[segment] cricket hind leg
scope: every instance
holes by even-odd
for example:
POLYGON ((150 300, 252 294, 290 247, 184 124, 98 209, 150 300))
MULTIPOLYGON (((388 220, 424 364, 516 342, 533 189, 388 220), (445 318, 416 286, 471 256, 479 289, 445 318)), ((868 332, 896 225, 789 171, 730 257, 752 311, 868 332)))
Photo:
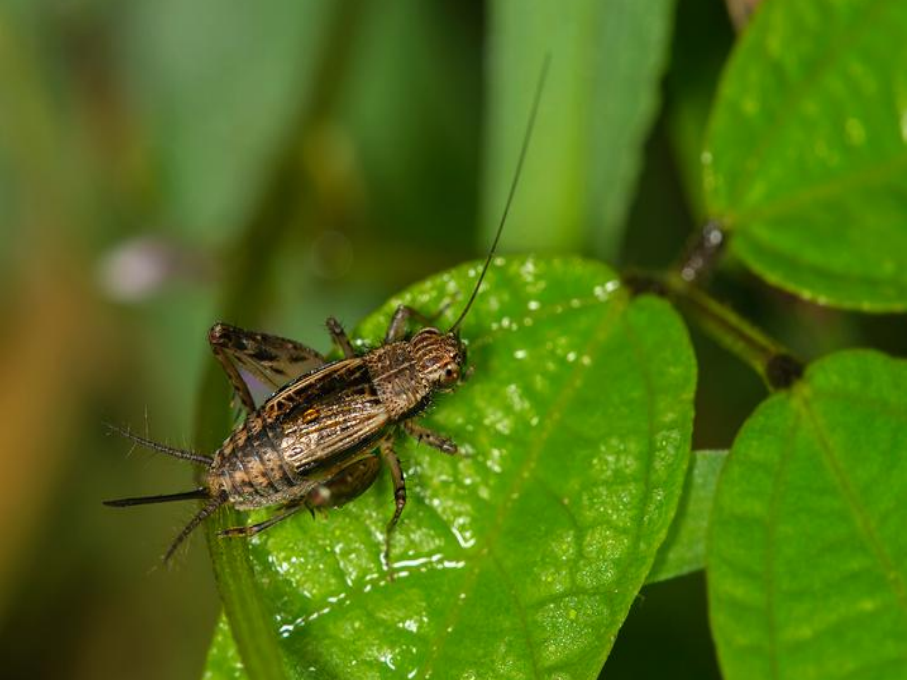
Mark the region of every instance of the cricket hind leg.
POLYGON ((292 516, 302 509, 307 509, 314 515, 316 510, 323 510, 340 507, 363 493, 375 480, 380 470, 380 460, 373 455, 345 467, 336 475, 328 481, 314 488, 301 498, 286 505, 282 511, 263 521, 252 525, 229 528, 218 534, 223 537, 251 537, 292 516))
POLYGON ((214 513, 223 505, 227 502, 227 497, 220 495, 209 498, 209 502, 197 513, 177 536, 171 544, 163 558, 163 562, 167 564, 184 541, 203 521, 214 513))
POLYGON ((394 579, 391 564, 391 539, 406 502, 406 490, 404 477, 399 460, 393 448, 391 438, 387 437, 379 443, 380 458, 373 455, 360 460, 342 469, 334 478, 312 491, 307 497, 306 504, 314 514, 315 510, 341 506, 359 496, 374 483, 380 471, 382 460, 389 467, 394 487, 395 509, 393 516, 386 526, 384 549, 382 555, 383 562, 388 572, 389 579, 394 579))
POLYGON ((294 340, 258 332, 249 331, 238 327, 219 322, 209 329, 208 339, 213 353, 225 372, 239 400, 248 413, 255 412, 257 399, 259 403, 266 397, 292 380, 326 363, 325 359, 320 353, 294 340), (261 394, 253 395, 254 387, 261 394))
POLYGON ((326 482, 318 486, 306 495, 304 503, 313 515, 318 510, 326 511, 330 508, 338 508, 358 497, 370 487, 377 478, 381 468, 381 461, 377 456, 371 455, 344 467, 336 475, 326 482))
POLYGON ((292 516, 304 507, 303 502, 296 502, 291 505, 289 505, 281 512, 261 522, 252 525, 229 528, 219 532, 219 537, 251 537, 267 529, 292 516))

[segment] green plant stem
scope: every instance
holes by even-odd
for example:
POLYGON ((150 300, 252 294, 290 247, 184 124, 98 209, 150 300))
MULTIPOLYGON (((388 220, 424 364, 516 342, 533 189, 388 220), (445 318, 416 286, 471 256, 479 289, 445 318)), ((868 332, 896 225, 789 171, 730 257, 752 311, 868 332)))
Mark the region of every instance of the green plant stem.
POLYGON ((720 303, 696 286, 688 282, 679 274, 673 273, 660 280, 667 294, 686 316, 694 320, 703 330, 720 344, 755 370, 772 391, 789 387, 802 373, 801 363, 782 345, 745 320, 730 308, 720 303))
MULTIPOLYGON (((350 33, 356 29, 361 0, 348 0, 335 8, 331 26, 324 36, 313 87, 303 99, 298 118, 276 161, 273 177, 241 235, 227 257, 220 315, 232 321, 254 322, 268 289, 268 273, 283 234, 310 198, 300 147, 323 119, 329 115, 344 79, 351 45, 355 43, 350 33)), ((259 590, 246 541, 224 541, 218 534, 225 528, 242 524, 241 515, 231 508, 223 508, 205 524, 212 565, 225 613, 245 669, 250 678, 292 678, 296 675, 288 667, 280 648, 272 614, 259 590)), ((202 380, 196 417, 196 445, 199 451, 216 451, 222 439, 232 426, 228 383, 213 361, 202 380)))

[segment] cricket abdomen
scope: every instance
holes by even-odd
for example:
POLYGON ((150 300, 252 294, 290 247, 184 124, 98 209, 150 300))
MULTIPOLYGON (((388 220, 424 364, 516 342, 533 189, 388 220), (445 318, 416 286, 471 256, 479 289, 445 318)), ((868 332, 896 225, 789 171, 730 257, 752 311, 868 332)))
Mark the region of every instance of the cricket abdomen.
POLYGON ((349 359, 329 364, 294 381, 276 393, 230 435, 216 455, 208 476, 210 490, 221 492, 238 510, 246 510, 304 499, 313 490, 331 480, 344 468, 368 456, 390 422, 389 414, 369 376, 366 366, 358 359, 349 359))
POLYGON ((260 418, 253 417, 233 431, 217 453, 208 475, 209 489, 222 491, 233 505, 242 510, 261 507, 283 502, 294 496, 294 491, 302 481, 285 459, 276 442, 280 442, 280 434, 260 418))

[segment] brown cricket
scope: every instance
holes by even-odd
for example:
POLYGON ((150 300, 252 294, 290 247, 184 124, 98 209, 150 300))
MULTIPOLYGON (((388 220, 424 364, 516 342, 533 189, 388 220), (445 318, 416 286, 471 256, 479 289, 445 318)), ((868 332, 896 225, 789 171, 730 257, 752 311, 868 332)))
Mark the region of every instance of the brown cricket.
POLYGON ((239 511, 278 506, 278 513, 260 523, 223 530, 221 537, 250 537, 305 509, 312 511, 338 507, 360 496, 377 479, 382 461, 388 466, 394 485, 395 510, 387 526, 383 558, 389 570, 391 536, 406 503, 405 479, 392 443, 399 429, 446 454, 457 454, 457 447, 451 440, 417 424, 415 419, 428 407, 436 393, 453 390, 465 374, 466 352, 458 330, 475 300, 494 255, 517 186, 531 136, 548 67, 547 57, 538 83, 518 162, 496 235, 470 297, 456 321, 446 332, 431 326, 433 319, 408 306, 399 306, 392 317, 382 345, 358 356, 340 323, 332 317, 327 320, 328 330, 344 359, 329 362, 320 353, 296 341, 216 323, 207 338, 247 415, 212 456, 163 445, 119 428, 112 428, 140 445, 208 468, 201 487, 181 493, 104 501, 107 506, 121 507, 193 499, 207 502, 172 542, 163 559, 166 563, 191 532, 222 505, 231 505, 239 511), (256 405, 250 385, 258 382, 275 391, 260 405, 256 405), (425 326, 407 339, 407 327, 412 318, 425 326))

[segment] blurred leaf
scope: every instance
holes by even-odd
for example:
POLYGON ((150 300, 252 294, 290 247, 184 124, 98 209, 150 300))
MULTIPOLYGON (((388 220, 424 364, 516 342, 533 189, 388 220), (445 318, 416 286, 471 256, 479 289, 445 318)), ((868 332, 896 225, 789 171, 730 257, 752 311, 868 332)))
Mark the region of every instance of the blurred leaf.
MULTIPOLYGON (((350 135, 366 186, 370 226, 376 238, 386 243, 405 240, 412 248, 429 245, 435 250, 454 255, 445 265, 463 260, 456 257, 457 249, 472 248, 477 209, 479 152, 481 51, 474 46, 481 38, 481 13, 467 3, 427 3, 420 0, 401 0, 391 3, 367 2, 362 17, 362 38, 354 45, 350 77, 339 115, 350 135)), ((431 267, 431 257, 410 257, 415 274, 402 281, 411 281, 443 267, 431 267)), ((371 259, 373 248, 361 248, 365 259, 371 259)))
MULTIPOLYGON (((408 503, 392 548, 397 579, 389 584, 380 561, 385 526, 393 509, 390 479, 383 474, 374 488, 321 523, 301 516, 257 537, 250 548, 258 581, 274 615, 283 650, 300 676, 337 677, 596 676, 665 536, 681 493, 690 438, 695 369, 686 330, 666 302, 649 296, 632 300, 609 269, 594 263, 571 259, 498 260, 462 329, 476 373, 454 395, 443 397, 424 421, 458 441, 465 457, 450 457, 401 439, 398 449, 408 480, 408 503)), ((453 299, 442 325, 450 324, 476 278, 476 267, 465 266, 423 282, 383 307, 362 325, 361 336, 378 343, 394 306, 404 302, 430 311, 453 299)), ((223 626, 210 660, 210 674, 228 674, 237 667, 223 626)))
POLYGON ((904 677, 906 669, 906 421, 906 363, 871 351, 845 351, 816 362, 790 391, 772 396, 758 408, 737 437, 718 488, 709 539, 707 560, 711 623, 725 676, 759 678, 904 677))
POLYGON ((705 156, 705 188, 710 212, 732 230, 731 249, 750 267, 769 282, 811 300, 835 306, 869 310, 905 309, 906 267, 905 133, 906 101, 905 3, 865 0, 784 2, 769 0, 761 6, 736 49, 726 71, 714 109, 705 156))
POLYGON ((249 678, 238 651, 226 617, 222 614, 217 623, 203 676, 206 679, 245 679, 249 678))
POLYGON ((727 458, 727 450, 706 450, 693 452, 691 464, 688 470, 679 506, 665 541, 660 548, 647 579, 647 583, 662 581, 705 568, 706 558, 706 539, 709 521, 719 475, 727 458))
POLYGON ((722 3, 709 0, 680 0, 677 9, 669 71, 666 76, 666 89, 665 124, 674 153, 676 172, 684 187, 690 211, 697 222, 704 222, 706 214, 701 158, 708 119, 722 70, 732 46, 734 38, 726 9, 722 3))
POLYGON ((545 54, 552 54, 552 66, 526 166, 511 217, 512 228, 503 236, 504 243, 523 250, 577 250, 592 241, 603 258, 614 258, 622 241, 624 216, 633 197, 645 140, 658 108, 659 87, 669 48, 674 0, 640 3, 633 0, 574 0, 570 2, 529 4, 512 0, 492 0, 489 36, 488 119, 482 226, 491 233, 500 216, 514 170, 536 81, 545 54))
POLYGON ((240 227, 259 195, 288 128, 292 128, 298 110, 309 104, 300 98, 311 92, 319 55, 336 6, 322 0, 286 0, 254 6, 242 3, 155 1, 126 5, 122 40, 125 81, 131 88, 131 95, 145 113, 161 174, 164 213, 159 219, 212 242, 223 243, 240 227))

